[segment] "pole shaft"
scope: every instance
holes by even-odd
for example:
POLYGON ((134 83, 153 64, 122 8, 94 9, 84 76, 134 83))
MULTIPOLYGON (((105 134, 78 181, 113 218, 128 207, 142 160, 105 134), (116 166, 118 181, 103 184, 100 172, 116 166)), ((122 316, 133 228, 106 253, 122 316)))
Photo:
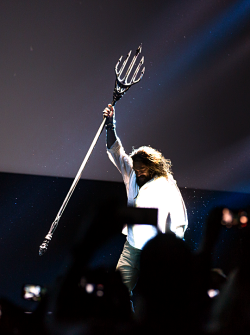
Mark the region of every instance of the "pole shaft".
POLYGON ((85 157, 69 190, 60 208, 54 221, 51 226, 49 231, 45 238, 44 242, 40 245, 39 252, 39 256, 43 255, 46 251, 49 243, 52 238, 53 234, 56 229, 58 225, 58 223, 72 195, 81 177, 82 173, 89 158, 101 134, 105 124, 106 120, 106 118, 104 118, 95 136, 87 153, 85 157))

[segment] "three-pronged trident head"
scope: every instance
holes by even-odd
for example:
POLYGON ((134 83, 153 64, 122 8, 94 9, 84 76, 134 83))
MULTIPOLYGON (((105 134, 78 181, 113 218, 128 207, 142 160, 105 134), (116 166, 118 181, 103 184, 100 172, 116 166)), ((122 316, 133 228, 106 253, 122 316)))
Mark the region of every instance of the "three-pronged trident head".
POLYGON ((144 58, 143 56, 129 82, 128 79, 138 56, 141 52, 142 48, 141 44, 136 51, 135 55, 132 60, 130 65, 128 67, 125 75, 122 79, 122 72, 123 72, 126 65, 131 54, 132 50, 128 53, 119 71, 118 67, 122 60, 123 56, 121 56, 117 63, 115 67, 116 78, 114 91, 113 94, 113 100, 112 105, 114 106, 117 101, 121 99, 121 98, 132 85, 138 83, 141 79, 142 78, 145 71, 145 66, 142 70, 140 75, 138 79, 136 79, 136 78, 141 67, 144 62, 144 58))

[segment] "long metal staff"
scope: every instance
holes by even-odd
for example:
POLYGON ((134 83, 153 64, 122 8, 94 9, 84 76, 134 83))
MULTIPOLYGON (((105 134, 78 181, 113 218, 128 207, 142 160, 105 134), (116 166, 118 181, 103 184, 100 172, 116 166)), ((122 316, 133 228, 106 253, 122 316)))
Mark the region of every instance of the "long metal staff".
MULTIPOLYGON (((132 50, 128 53, 119 71, 118 72, 118 67, 123 57, 122 55, 115 66, 115 72, 116 76, 115 87, 113 93, 113 97, 112 106, 115 106, 116 102, 122 98, 122 97, 127 91, 131 86, 140 81, 145 71, 145 66, 142 70, 139 78, 137 80, 136 78, 141 67, 144 62, 144 56, 140 61, 130 81, 127 80, 130 74, 138 56, 141 53, 142 47, 141 44, 136 51, 135 55, 132 60, 130 65, 129 65, 125 75, 122 79, 121 77, 122 73, 126 65, 131 54, 132 50)), ((49 231, 39 249, 39 255, 41 256, 47 251, 48 245, 58 225, 58 223, 78 182, 80 179, 85 166, 92 152, 103 129, 105 125, 106 118, 104 118, 99 128, 89 149, 72 184, 64 201, 54 221, 51 226, 49 231)))

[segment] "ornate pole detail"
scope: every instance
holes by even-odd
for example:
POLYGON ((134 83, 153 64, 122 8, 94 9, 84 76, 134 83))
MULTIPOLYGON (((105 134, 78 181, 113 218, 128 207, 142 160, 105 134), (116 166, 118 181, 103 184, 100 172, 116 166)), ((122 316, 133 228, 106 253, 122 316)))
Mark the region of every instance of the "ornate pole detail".
POLYGON ((138 79, 136 79, 136 78, 141 67, 144 63, 144 57, 142 57, 130 81, 128 81, 129 76, 136 61, 142 49, 142 45, 140 45, 136 51, 135 55, 132 60, 128 68, 124 77, 122 79, 122 74, 125 68, 129 58, 132 52, 132 50, 128 53, 119 71, 118 72, 118 68, 122 60, 123 56, 121 56, 117 63, 115 67, 115 71, 116 77, 115 86, 113 94, 113 99, 112 106, 115 106, 116 102, 121 99, 121 98, 128 90, 131 86, 139 82, 142 78, 145 71, 145 66, 142 70, 140 75, 138 79))

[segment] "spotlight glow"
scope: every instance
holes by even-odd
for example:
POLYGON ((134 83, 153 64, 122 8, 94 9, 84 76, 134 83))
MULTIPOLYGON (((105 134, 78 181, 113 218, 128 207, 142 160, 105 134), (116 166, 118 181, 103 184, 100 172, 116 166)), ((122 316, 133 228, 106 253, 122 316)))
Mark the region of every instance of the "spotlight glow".
POLYGON ((88 293, 92 293, 94 290, 94 286, 95 285, 88 283, 85 288, 86 292, 88 293))
POLYGON ((219 290, 211 289, 207 291, 207 293, 210 298, 214 298, 215 296, 219 295, 219 290))
POLYGON ((226 208, 224 208, 222 212, 222 224, 228 224, 232 223, 233 219, 233 218, 232 214, 230 210, 226 208))

